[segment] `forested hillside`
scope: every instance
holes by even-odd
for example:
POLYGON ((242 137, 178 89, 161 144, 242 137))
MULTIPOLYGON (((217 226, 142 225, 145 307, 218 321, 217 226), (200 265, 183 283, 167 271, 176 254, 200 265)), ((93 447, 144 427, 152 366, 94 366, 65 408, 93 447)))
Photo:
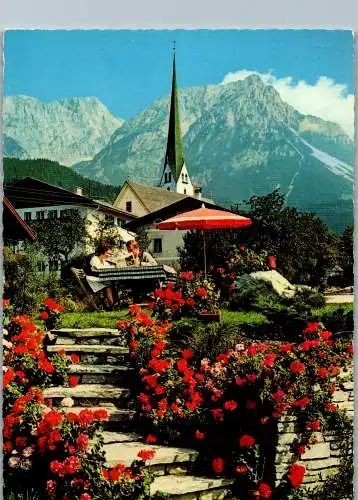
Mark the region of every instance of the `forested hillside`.
POLYGON ((20 179, 27 177, 31 177, 68 190, 73 191, 78 187, 82 187, 83 194, 91 198, 104 200, 110 202, 114 200, 119 191, 120 187, 116 186, 102 184, 102 183, 88 179, 75 172, 70 168, 53 161, 45 159, 37 159, 35 160, 11 158, 4 158, 4 184, 10 184, 20 179))

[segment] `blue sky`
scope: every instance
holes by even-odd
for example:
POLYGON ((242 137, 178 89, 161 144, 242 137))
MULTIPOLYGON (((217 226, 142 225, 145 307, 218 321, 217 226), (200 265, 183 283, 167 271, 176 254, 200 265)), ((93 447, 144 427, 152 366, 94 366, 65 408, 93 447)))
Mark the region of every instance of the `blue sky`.
MULTIPOLYGON (((221 83, 228 73, 237 74, 238 79, 242 78, 242 70, 253 71, 263 74, 271 73, 275 81, 295 89, 299 81, 304 81, 308 90, 315 88, 321 76, 322 88, 327 86, 343 100, 354 93, 353 56, 353 40, 351 31, 298 30, 244 30, 106 31, 57 30, 51 31, 10 31, 5 34, 5 95, 23 94, 49 100, 72 96, 96 96, 116 115, 125 119, 131 118, 151 104, 154 100, 168 93, 170 89, 172 46, 172 40, 176 40, 179 87, 221 83)), ((316 100, 311 91, 312 104, 316 100)), ((306 101, 302 94, 299 101, 306 101)))

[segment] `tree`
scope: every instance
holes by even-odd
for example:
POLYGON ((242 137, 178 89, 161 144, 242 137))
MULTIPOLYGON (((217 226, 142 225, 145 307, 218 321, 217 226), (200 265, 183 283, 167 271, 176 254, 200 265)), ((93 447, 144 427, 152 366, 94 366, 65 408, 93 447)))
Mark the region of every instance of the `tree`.
POLYGON ((81 215, 78 210, 70 210, 66 217, 58 219, 46 219, 32 222, 32 226, 36 233, 39 243, 50 260, 54 259, 63 261, 64 263, 68 263, 71 256, 75 253, 81 253, 88 237, 86 227, 86 223, 84 219, 81 215))
POLYGON ((354 230, 353 225, 346 226, 346 228, 340 238, 339 247, 340 252, 339 255, 339 265, 342 267, 343 271, 344 280, 347 285, 352 285, 354 281, 354 274, 353 270, 354 260, 354 230))
MULTIPOLYGON (((277 189, 264 196, 253 196, 246 203, 248 210, 239 213, 251 218, 253 223, 249 227, 231 231, 226 230, 207 232, 207 256, 208 265, 219 267, 223 265, 230 255, 232 246, 244 244, 257 252, 264 250, 276 257, 278 271, 282 273, 286 278, 296 283, 315 285, 323 284, 327 270, 337 264, 339 237, 327 228, 321 219, 312 213, 299 213, 296 208, 285 206, 285 196, 277 189)), ((199 233, 189 232, 184 236, 184 247, 180 252, 180 261, 184 270, 195 270, 202 269, 201 254, 198 249, 202 247, 202 237, 199 233)))

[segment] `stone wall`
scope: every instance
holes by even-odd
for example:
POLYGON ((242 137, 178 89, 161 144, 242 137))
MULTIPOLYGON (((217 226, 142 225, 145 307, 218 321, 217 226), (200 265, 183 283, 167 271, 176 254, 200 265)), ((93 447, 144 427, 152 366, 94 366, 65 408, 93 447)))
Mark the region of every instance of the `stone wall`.
MULTIPOLYGON (((307 487, 314 487, 320 485, 330 475, 335 474, 340 460, 339 455, 340 453, 339 448, 340 436, 331 432, 324 433, 316 432, 317 443, 311 445, 301 457, 300 463, 306 467, 306 473, 304 483, 307 487)), ((287 471, 292 459, 291 445, 297 438, 296 429, 296 417, 284 416, 278 421, 278 445, 276 451, 275 469, 276 477, 277 486, 287 471)), ((337 389, 334 395, 333 401, 339 408, 347 410, 347 415, 353 420, 353 373, 351 369, 349 372, 343 372, 337 379, 336 385, 337 389)))

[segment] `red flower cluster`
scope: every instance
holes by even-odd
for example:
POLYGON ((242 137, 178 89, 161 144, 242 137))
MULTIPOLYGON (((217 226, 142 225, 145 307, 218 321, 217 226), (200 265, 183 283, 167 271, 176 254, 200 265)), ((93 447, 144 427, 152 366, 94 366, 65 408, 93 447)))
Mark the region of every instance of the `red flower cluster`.
POLYGON ((289 470, 288 479, 291 484, 294 488, 299 488, 301 485, 303 481, 306 470, 305 467, 299 464, 295 463, 296 464, 292 464, 289 470))

